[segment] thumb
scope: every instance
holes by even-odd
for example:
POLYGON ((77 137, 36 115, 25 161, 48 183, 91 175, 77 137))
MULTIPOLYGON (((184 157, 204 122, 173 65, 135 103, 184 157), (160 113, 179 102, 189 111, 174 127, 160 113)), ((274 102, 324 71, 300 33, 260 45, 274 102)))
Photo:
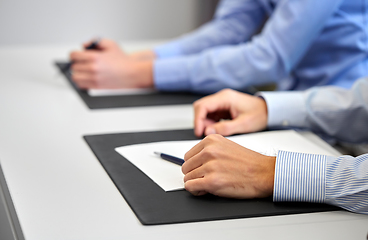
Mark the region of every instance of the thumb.
POLYGON ((243 114, 232 120, 224 120, 209 126, 205 129, 205 135, 213 134, 216 133, 225 136, 236 134, 254 132, 262 130, 267 127, 267 117, 261 114, 243 114))
POLYGON ((205 135, 213 134, 217 133, 223 136, 227 136, 239 133, 244 133, 257 131, 263 129, 260 127, 256 126, 257 124, 256 123, 252 123, 252 118, 251 116, 247 114, 247 115, 240 116, 232 120, 223 120, 207 127, 205 131, 205 135))
POLYGON ((209 126, 205 129, 205 135, 215 134, 219 134, 223 136, 227 136, 232 135, 238 133, 243 133, 244 125, 243 127, 244 123, 241 118, 235 118, 237 119, 229 120, 223 120, 209 126))

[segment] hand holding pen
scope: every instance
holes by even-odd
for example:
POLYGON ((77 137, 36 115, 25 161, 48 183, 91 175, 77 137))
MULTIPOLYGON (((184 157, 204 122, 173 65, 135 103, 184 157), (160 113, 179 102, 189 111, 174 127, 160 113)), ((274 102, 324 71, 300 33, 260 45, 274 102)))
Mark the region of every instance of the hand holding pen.
MULTIPOLYGON (((85 48, 85 50, 91 50, 98 49, 98 45, 101 40, 101 38, 97 38, 97 39, 93 41, 88 45, 85 48)), ((67 64, 66 64, 63 70, 64 71, 70 71, 70 69, 73 63, 73 61, 71 61, 67 64)))
POLYGON ((105 38, 98 42, 98 51, 90 51, 86 50, 82 51, 74 51, 69 55, 73 63, 71 67, 72 71, 72 81, 81 89, 112 89, 135 88, 146 88, 153 87, 153 75, 152 71, 153 67, 153 61, 142 60, 141 61, 131 57, 122 50, 119 44, 114 41, 105 38))

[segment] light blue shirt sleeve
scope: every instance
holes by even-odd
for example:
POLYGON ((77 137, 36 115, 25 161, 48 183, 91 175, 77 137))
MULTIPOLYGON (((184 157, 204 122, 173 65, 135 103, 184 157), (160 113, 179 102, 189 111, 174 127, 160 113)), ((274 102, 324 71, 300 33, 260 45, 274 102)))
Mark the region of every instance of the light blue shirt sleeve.
POLYGON ((214 19, 195 31, 179 38, 166 44, 158 46, 154 49, 155 53, 158 58, 167 58, 193 54, 198 53, 206 49, 222 45, 227 45, 238 44, 247 40, 258 31, 266 16, 264 9, 258 0, 224 0, 219 3, 214 19))
POLYGON ((322 133, 341 141, 356 143, 364 142, 368 142, 368 130, 367 126, 368 118, 368 78, 364 78, 357 81, 350 90, 340 88, 331 86, 317 87, 304 91, 284 92, 263 92, 259 94, 266 100, 268 112, 268 125, 270 128, 282 126, 287 127, 307 128, 317 133, 322 133))
MULTIPOLYGON (((154 75, 155 87, 160 90, 169 91, 189 91, 205 93, 211 93, 227 87, 234 89, 241 90, 250 85, 277 82, 288 77, 290 72, 298 63, 333 13, 341 3, 341 0, 300 0, 296 1, 290 0, 280 0, 264 27, 261 33, 247 42, 242 44, 213 47, 196 54, 171 58, 158 59, 154 64, 154 75)), ((256 1, 242 1, 243 3, 250 2, 256 1)))
POLYGON ((368 214, 368 153, 355 158, 350 156, 346 156, 336 157, 312 154, 306 154, 283 151, 279 151, 277 155, 275 171, 273 201, 291 201, 310 202, 325 203, 337 206, 353 212, 368 214))

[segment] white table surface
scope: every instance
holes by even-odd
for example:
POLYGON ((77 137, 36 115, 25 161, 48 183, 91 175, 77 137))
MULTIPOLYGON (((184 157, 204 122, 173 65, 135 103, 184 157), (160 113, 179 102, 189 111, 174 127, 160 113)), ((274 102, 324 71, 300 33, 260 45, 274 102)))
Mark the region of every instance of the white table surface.
MULTIPOLYGON (((160 239, 283 239, 366 239, 368 228, 368 216, 350 213, 343 211, 218 221, 154 226, 142 226, 81 136, 88 134, 95 134, 178 129, 192 128, 193 115, 191 105, 129 108, 105 110, 89 110, 53 65, 53 61, 67 58, 69 50, 80 46, 74 46, 28 46, 0 47, 0 161, 25 239, 30 240, 71 239, 160 239)), ((124 44, 130 49, 136 49, 140 46, 150 46, 151 43, 124 44)))

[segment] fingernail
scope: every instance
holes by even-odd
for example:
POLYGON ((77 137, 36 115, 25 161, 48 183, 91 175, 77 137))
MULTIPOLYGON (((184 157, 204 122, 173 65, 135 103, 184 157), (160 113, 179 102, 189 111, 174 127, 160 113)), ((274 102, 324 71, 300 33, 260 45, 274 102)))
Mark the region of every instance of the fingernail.
POLYGON ((206 135, 215 134, 216 134, 216 130, 213 128, 207 128, 206 131, 206 135))

